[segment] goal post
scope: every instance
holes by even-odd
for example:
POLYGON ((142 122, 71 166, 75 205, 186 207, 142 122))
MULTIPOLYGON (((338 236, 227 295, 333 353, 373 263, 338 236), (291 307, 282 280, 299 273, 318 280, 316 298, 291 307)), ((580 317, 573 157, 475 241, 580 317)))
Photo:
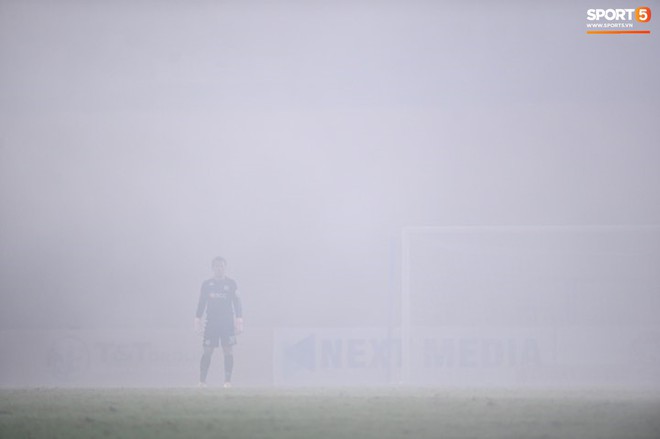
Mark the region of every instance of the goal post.
MULTIPOLYGON (((519 334, 521 328, 543 329, 547 337, 535 335, 522 340, 532 339, 544 364, 553 361, 571 362, 569 343, 563 343, 561 337, 569 328, 584 327, 609 328, 615 325, 629 327, 654 326, 654 314, 660 310, 660 225, 611 225, 557 226, 509 225, 505 226, 411 226, 402 228, 400 238, 400 345, 401 359, 400 380, 401 384, 419 384, 433 373, 423 369, 433 363, 433 340, 421 341, 421 335, 433 331, 456 334, 453 340, 447 337, 439 343, 447 343, 479 340, 465 349, 478 349, 495 340, 484 352, 468 353, 465 370, 451 372, 468 380, 479 373, 480 361, 490 362, 491 382, 497 382, 496 372, 506 369, 506 358, 517 356, 518 362, 524 347, 508 345, 517 341, 509 334, 519 334), (500 344, 497 334, 502 334, 500 344)), ((450 356, 460 357, 452 360, 451 367, 459 369, 463 352, 461 346, 445 348, 438 362, 446 375, 450 356)), ((590 339, 589 348, 595 351, 597 343, 590 339)))
POLYGON ((402 384, 409 384, 411 371, 411 357, 410 353, 411 343, 411 315, 410 307, 411 303, 410 278, 410 234, 414 228, 403 228, 401 236, 401 298, 400 302, 401 312, 401 329, 400 333, 401 341, 401 375, 400 380, 402 384))

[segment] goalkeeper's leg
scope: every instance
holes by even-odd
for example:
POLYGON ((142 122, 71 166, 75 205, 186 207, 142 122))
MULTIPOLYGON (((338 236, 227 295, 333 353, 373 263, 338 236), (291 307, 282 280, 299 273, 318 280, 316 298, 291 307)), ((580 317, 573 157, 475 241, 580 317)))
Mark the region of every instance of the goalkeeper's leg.
POLYGON ((205 346, 203 354, 201 358, 200 365, 200 384, 206 383, 206 379, 214 350, 214 347, 209 346, 205 346))
POLYGON ((233 370, 233 366, 234 362, 232 344, 223 344, 224 364, 225 380, 224 387, 227 388, 231 387, 231 379, 233 370))

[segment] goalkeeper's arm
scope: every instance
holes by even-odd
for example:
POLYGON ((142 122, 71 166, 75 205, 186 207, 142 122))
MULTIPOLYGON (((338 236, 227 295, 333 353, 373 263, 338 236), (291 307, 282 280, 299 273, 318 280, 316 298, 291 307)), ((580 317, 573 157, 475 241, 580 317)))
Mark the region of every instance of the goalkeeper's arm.
POLYGON ((237 293, 235 293, 232 299, 235 317, 235 330, 237 334, 243 333, 243 323, 242 304, 241 300, 237 293))
POLYGON ((200 334, 202 330, 202 322, 201 320, 204 313, 206 307, 207 297, 204 293, 203 287, 200 292, 196 314, 194 322, 194 330, 200 334))

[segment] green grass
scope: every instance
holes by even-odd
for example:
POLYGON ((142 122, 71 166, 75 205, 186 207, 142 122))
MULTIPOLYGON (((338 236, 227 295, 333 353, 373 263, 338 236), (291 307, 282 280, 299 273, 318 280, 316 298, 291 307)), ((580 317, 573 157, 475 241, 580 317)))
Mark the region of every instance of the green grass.
POLYGON ((214 389, 0 389, 0 438, 173 438, 353 438, 357 439, 422 438, 617 438, 660 438, 660 398, 658 394, 608 391, 472 390, 382 388, 364 389, 214 389))

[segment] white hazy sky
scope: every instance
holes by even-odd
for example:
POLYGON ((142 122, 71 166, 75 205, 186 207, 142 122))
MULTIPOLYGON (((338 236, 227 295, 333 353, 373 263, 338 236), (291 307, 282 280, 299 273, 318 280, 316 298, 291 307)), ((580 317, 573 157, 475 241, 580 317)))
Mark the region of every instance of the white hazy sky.
MULTIPOLYGON (((267 326, 289 321, 305 324, 379 324, 388 319, 397 276, 399 231, 404 225, 543 224, 660 224, 660 90, 660 30, 655 19, 650 22, 651 36, 585 36, 587 2, 318 1, 137 1, 0 1, 0 321, 2 326, 189 326, 200 282, 208 275, 210 258, 222 253, 243 290, 249 317, 267 326)), ((646 3, 660 14, 660 2, 646 3)))

